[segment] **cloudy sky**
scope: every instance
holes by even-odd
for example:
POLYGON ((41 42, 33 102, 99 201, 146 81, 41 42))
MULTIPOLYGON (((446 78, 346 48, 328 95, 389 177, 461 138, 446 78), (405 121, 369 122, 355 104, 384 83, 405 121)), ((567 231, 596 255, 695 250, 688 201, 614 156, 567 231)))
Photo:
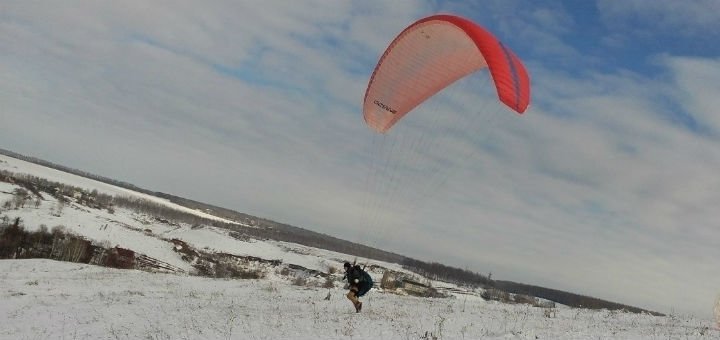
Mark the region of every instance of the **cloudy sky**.
POLYGON ((720 0, 533 1, 501 0, 466 3, 462 1, 123 1, 68 1, 60 2, 0 1, 0 147, 136 184, 142 187, 192 198, 431 261, 438 261, 506 279, 561 289, 664 312, 689 313, 709 318, 720 287, 720 176, 720 95, 720 0), (448 89, 387 135, 377 136, 362 122, 362 98, 375 63, 393 37, 414 20, 442 11, 468 17, 494 33, 524 61, 532 77, 532 104, 524 115, 513 114, 494 101, 484 73, 477 73, 448 89))

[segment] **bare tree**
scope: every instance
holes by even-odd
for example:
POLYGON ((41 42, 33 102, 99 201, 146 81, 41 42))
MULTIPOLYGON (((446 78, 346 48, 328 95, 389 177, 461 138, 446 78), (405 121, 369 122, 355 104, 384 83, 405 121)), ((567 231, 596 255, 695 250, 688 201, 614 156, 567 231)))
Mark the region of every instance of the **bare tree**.
POLYGON ((23 208, 27 199, 29 199, 29 194, 27 190, 20 188, 18 188, 14 190, 13 202, 15 206, 16 209, 21 208, 23 208))
POLYGON ((53 214, 57 217, 61 216, 62 214, 63 208, 65 207, 66 199, 63 197, 65 196, 58 196, 57 204, 55 208, 55 213, 53 214))

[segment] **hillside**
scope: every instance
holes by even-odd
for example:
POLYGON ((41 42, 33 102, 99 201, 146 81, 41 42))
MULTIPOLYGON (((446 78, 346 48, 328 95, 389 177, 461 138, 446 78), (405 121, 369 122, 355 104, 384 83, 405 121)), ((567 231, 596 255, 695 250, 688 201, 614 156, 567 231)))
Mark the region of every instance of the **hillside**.
POLYGON ((48 226, 63 225, 69 230, 98 242, 110 241, 186 271, 192 269, 173 248, 172 240, 184 241, 198 249, 241 256, 254 256, 269 260, 280 260, 318 272, 326 272, 331 266, 327 261, 319 259, 308 261, 286 252, 286 248, 301 248, 300 253, 312 253, 321 249, 335 260, 335 266, 345 258, 360 257, 382 267, 410 273, 434 280, 472 287, 494 287, 510 293, 534 296, 569 306, 612 310, 621 309, 636 312, 657 313, 630 306, 557 290, 506 281, 492 281, 483 275, 437 263, 429 263, 343 240, 290 225, 167 194, 155 193, 121 182, 6 151, 0 150, 5 155, 0 160, 0 170, 3 174, 0 191, 2 201, 8 202, 15 197, 14 191, 23 186, 37 197, 35 208, 16 209, 11 215, 22 219, 26 228, 33 230, 44 224, 48 226), (97 203, 99 197, 115 206, 110 207, 97 203), (65 208, 63 213, 58 213, 58 205, 68 204, 71 209, 65 208), (67 191, 57 196, 58 187, 62 187, 67 191), (61 203, 63 197, 69 197, 66 203, 61 203), (89 212, 88 207, 100 208, 89 212))

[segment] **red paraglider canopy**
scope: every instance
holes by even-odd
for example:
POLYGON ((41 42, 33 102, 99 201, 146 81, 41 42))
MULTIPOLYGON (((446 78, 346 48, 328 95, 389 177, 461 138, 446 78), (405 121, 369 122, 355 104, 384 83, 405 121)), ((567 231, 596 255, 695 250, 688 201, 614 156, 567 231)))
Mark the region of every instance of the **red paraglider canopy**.
POLYGON ((366 123, 374 130, 381 133, 386 132, 407 113, 435 94, 459 79, 483 68, 488 67, 496 88, 500 101, 518 113, 522 113, 527 109, 530 99, 530 83, 528 74, 520 59, 489 32, 471 21, 454 15, 434 15, 415 22, 400 33, 390 44, 380 59, 370 79, 364 98, 363 113, 366 123))

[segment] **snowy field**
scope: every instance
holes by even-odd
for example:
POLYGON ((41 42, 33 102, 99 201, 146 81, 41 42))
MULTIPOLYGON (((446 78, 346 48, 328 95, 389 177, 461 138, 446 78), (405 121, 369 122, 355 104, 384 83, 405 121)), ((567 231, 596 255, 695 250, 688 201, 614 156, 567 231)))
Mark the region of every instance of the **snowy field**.
POLYGON ((238 223, 236 222, 221 218, 202 211, 192 209, 173 203, 168 200, 154 196, 115 186, 65 172, 10 157, 0 154, 0 170, 4 170, 19 174, 28 174, 51 181, 69 184, 89 191, 96 190, 101 193, 116 196, 127 196, 145 199, 152 202, 165 205, 177 210, 193 214, 201 217, 220 221, 228 223, 238 223))
MULTIPOLYGON (((30 231, 38 230, 42 224, 50 229, 56 226, 63 226, 66 230, 89 239, 98 244, 107 243, 111 246, 118 246, 149 256, 187 271, 191 269, 188 263, 181 259, 181 255, 173 250, 174 245, 166 240, 179 239, 198 249, 213 252, 221 252, 241 256, 254 256, 269 260, 280 260, 284 263, 297 265, 326 273, 330 267, 341 268, 343 260, 351 260, 347 255, 285 242, 253 240, 241 241, 230 236, 228 230, 205 225, 194 227, 185 223, 174 225, 163 223, 150 216, 122 208, 116 208, 112 214, 105 210, 91 209, 72 201, 67 203, 58 214, 58 199, 46 194, 36 207, 31 201, 23 208, 6 211, 2 214, 11 218, 20 217, 25 228, 30 231)), ((0 155, 0 169, 19 174, 27 174, 89 190, 94 189, 107 194, 140 197, 183 211, 189 211, 203 217, 220 218, 198 211, 182 207, 166 200, 121 188, 8 157, 0 155)), ((0 182, 0 203, 12 199, 13 191, 22 187, 8 183, 0 182)), ((363 261, 363 264, 374 264, 398 271, 403 271, 400 265, 376 261, 363 261)))
POLYGON ((546 315, 542 308, 483 301, 478 298, 430 299, 401 296, 372 291, 365 300, 363 312, 356 315, 340 289, 329 289, 300 287, 270 280, 222 280, 167 274, 156 274, 131 270, 119 270, 79 264, 46 260, 2 260, 0 264, 0 338, 5 339, 434 339, 519 339, 719 339, 720 332, 711 328, 711 323, 690 319, 565 308, 557 308, 554 315, 546 315))
MULTIPOLYGON (((318 288, 319 284, 293 285, 292 279, 277 273, 277 269, 269 269, 262 280, 230 280, 206 278, 184 274, 164 274, 106 268, 81 264, 36 259, 32 260, 0 260, 0 339, 342 339, 661 339, 720 339, 720 333, 712 320, 675 315, 663 317, 603 310, 597 311, 564 307, 546 309, 520 304, 507 304, 484 300, 475 294, 455 294, 452 298, 432 299, 398 295, 374 289, 364 299, 363 312, 357 315, 336 280, 336 288, 318 288)), ((181 258, 168 240, 176 238, 204 251, 253 256, 324 272, 332 268, 341 268, 341 262, 353 258, 344 254, 285 242, 235 239, 226 230, 204 225, 170 224, 147 215, 120 208, 111 213, 106 210, 92 209, 71 200, 58 212, 59 201, 45 194, 43 200, 0 213, 10 218, 20 217, 26 229, 35 230, 44 225, 50 228, 60 225, 95 242, 127 248, 191 272, 193 267, 181 258)), ((0 155, 0 169, 32 175, 114 195, 143 195, 0 155)), ((0 182, 0 203, 12 199, 16 185, 0 182)), ((375 261, 367 263, 396 271, 404 271, 399 265, 375 261)), ((459 288, 451 284, 433 282, 434 287, 459 288)), ((153 201, 173 207, 178 205, 155 197, 153 201)), ((376 272, 372 274, 378 281, 383 273, 376 272)))
MULTIPOLYGON (((326 273, 330 267, 341 268, 343 260, 352 260, 345 254, 283 242, 268 240, 239 240, 231 237, 228 230, 205 225, 196 227, 183 223, 176 225, 170 225, 159 221, 150 216, 119 207, 111 214, 105 210, 91 209, 73 202, 66 203, 61 213, 57 213, 58 200, 46 194, 44 200, 37 205, 29 203, 23 208, 6 211, 1 214, 13 219, 19 217, 26 230, 33 231, 38 230, 42 224, 50 229, 57 226, 62 226, 68 231, 86 238, 98 244, 106 243, 110 246, 117 246, 135 251, 167 263, 187 271, 191 270, 190 264, 181 259, 181 255, 173 250, 174 245, 168 239, 179 239, 198 249, 212 252, 225 253, 241 256, 254 256, 269 260, 280 260, 284 263, 297 265, 326 273)), ((7 183, 0 182, 0 203, 13 198, 12 192, 21 187, 7 183)), ((376 261, 368 261, 367 264, 377 264, 390 269, 403 271, 399 265, 376 261)))

